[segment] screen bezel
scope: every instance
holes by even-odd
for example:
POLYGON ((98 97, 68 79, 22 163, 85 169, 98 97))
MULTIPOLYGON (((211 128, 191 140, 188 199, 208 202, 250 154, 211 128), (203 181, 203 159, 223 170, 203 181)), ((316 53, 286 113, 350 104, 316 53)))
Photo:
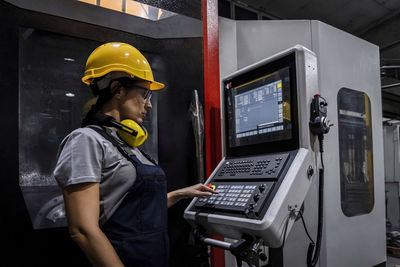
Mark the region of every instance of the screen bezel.
POLYGON ((225 114, 225 141, 226 157, 235 157, 252 155, 273 152, 279 152, 299 149, 298 109, 297 96, 296 57, 295 51, 290 54, 272 62, 266 63, 249 71, 223 81, 224 112, 225 114), (264 75, 272 73, 286 67, 289 67, 290 87, 290 111, 292 126, 292 138, 285 140, 267 142, 256 144, 245 145, 237 147, 230 147, 228 139, 229 135, 228 126, 229 121, 226 117, 228 113, 228 107, 226 98, 227 94, 226 91, 237 86, 253 80, 264 75), (229 89, 225 89, 227 83, 231 83, 231 88, 229 89))

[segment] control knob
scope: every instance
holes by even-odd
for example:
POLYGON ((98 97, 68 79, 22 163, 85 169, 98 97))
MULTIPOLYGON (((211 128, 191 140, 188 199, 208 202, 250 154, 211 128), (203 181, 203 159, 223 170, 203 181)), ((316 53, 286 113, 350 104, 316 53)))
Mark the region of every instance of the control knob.
POLYGON ((260 199, 260 195, 259 194, 255 194, 253 197, 254 201, 256 202, 260 199))
POLYGON ((259 187, 259 191, 262 192, 265 190, 265 184, 261 184, 259 187))

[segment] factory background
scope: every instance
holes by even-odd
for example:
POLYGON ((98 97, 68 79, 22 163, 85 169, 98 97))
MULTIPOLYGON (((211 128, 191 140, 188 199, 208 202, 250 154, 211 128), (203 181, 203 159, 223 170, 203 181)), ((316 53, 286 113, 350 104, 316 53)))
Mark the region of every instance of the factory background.
MULTIPOLYGON (((385 192, 379 192, 385 200, 385 218, 389 256, 386 267, 400 263, 400 240, 396 234, 400 224, 400 2, 395 0, 327 1, 302 0, 268 1, 228 1, 96 0, 68 0, 50 1, 0 0, 1 19, 1 69, 2 121, 4 126, 0 143, 2 166, 0 182, 0 226, 2 246, 0 257, 3 266, 85 266, 89 264, 85 256, 70 238, 66 224, 61 192, 52 176, 58 145, 67 134, 80 125, 82 108, 91 97, 91 91, 80 81, 85 65, 85 60, 92 50, 104 42, 116 41, 134 44, 149 60, 156 78, 166 84, 166 89, 153 95, 153 108, 144 124, 151 134, 144 148, 157 161, 167 174, 169 191, 203 181, 217 165, 220 158, 219 99, 211 89, 219 88, 220 78, 212 75, 226 62, 219 62, 211 43, 218 21, 230 20, 243 21, 317 20, 369 42, 379 47, 380 80, 381 84, 382 120, 373 122, 383 129, 383 155, 384 177, 373 177, 385 182, 385 192), (205 144, 202 164, 203 172, 198 171, 198 158, 196 152, 196 139, 191 106, 194 96, 193 90, 197 90, 200 103, 204 106, 205 120, 205 144), (218 16, 216 21, 215 10, 207 11, 206 7, 217 8, 218 16)), ((188 198, 169 210, 170 266, 229 266, 222 250, 194 245, 192 228, 182 215, 190 202, 188 198)), ((270 38, 286 38, 278 35, 270 38)))

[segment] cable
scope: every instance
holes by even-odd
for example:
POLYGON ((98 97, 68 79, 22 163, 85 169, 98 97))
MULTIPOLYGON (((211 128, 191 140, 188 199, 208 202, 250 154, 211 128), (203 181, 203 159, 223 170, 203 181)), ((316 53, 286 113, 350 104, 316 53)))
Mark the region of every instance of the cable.
POLYGON ((324 148, 323 143, 324 139, 324 135, 323 134, 319 134, 321 135, 318 135, 319 144, 320 152, 321 165, 323 170, 324 170, 323 156, 324 148))
POLYGON ((303 215, 301 211, 298 211, 298 212, 300 215, 303 225, 305 231, 307 235, 311 242, 311 243, 315 243, 314 242, 309 233, 305 223, 303 215))
POLYGON ((236 259, 237 267, 242 267, 242 261, 239 256, 236 256, 236 259))
POLYGON ((320 149, 321 163, 322 168, 319 169, 319 186, 318 217, 318 221, 317 238, 316 243, 312 242, 309 245, 307 253, 307 267, 314 267, 317 263, 319 259, 322 238, 323 220, 323 209, 324 187, 324 175, 323 152, 323 134, 319 134, 318 137, 320 149))
POLYGON ((291 215, 293 211, 291 211, 291 212, 288 216, 286 221, 285 226, 284 232, 282 245, 281 247, 283 250, 284 244, 285 246, 285 242, 287 231, 288 225, 291 215))

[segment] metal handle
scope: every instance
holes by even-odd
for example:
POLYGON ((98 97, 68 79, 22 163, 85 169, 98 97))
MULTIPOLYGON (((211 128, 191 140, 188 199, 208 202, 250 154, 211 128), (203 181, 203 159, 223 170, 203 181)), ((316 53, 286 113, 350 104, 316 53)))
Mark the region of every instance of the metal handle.
POLYGON ((209 245, 216 247, 218 247, 226 250, 230 250, 232 245, 232 243, 222 241, 210 238, 202 237, 200 237, 200 242, 201 240, 204 244, 209 245))

